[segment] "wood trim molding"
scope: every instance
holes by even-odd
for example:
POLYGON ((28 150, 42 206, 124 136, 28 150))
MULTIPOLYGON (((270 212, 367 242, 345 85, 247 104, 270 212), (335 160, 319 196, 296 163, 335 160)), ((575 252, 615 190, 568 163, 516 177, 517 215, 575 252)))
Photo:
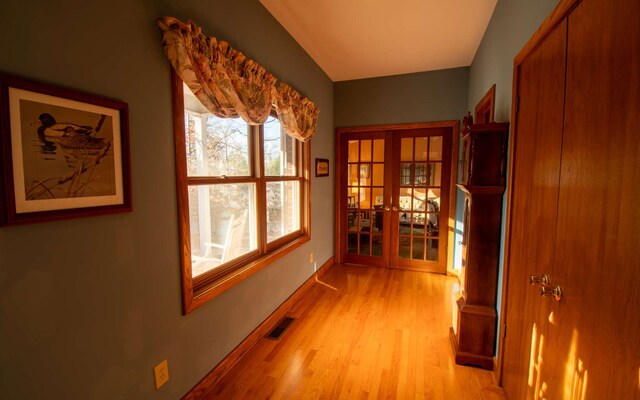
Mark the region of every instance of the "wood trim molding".
POLYGON ((515 161, 513 156, 517 139, 516 131, 518 126, 517 113, 517 101, 519 93, 519 68, 527 57, 536 47, 577 5, 582 0, 560 0, 560 2, 523 47, 514 59, 514 63, 512 87, 511 128, 508 152, 509 156, 508 165, 508 181, 506 193, 506 215, 504 239, 503 272, 501 306, 499 313, 499 320, 501 325, 498 329, 498 353, 495 361, 494 376, 497 384, 501 387, 504 367, 504 355, 506 322, 508 290, 510 245, 512 231, 511 227, 513 192, 514 167, 515 161))
POLYGON ((475 108, 474 123, 477 124, 484 124, 496 121, 495 120, 495 96, 496 86, 497 85, 493 84, 486 94, 482 98, 477 104, 475 108), (487 111, 489 115, 488 120, 480 117, 487 114, 487 111))
POLYGON ((206 394, 221 381, 221 380, 241 358, 283 318, 292 307, 316 282, 316 280, 328 272, 334 265, 334 258, 331 257, 287 299, 252 332, 221 361, 199 382, 186 394, 182 398, 182 400, 196 400, 203 399, 206 394))
POLYGON ((551 31, 551 30, 569 14, 581 0, 561 0, 556 7, 527 42, 516 56, 514 60, 514 65, 520 65, 524 60, 532 51, 551 31))
POLYGON ((460 149, 459 150, 460 132, 460 125, 458 121, 455 121, 453 128, 452 137, 450 185, 450 192, 449 196, 450 202, 448 221, 447 228, 449 230, 447 248, 447 274, 453 274, 458 278, 458 274, 454 267, 455 234, 457 195, 457 187, 456 185, 458 177, 458 160, 460 149))
POLYGON ((422 129, 429 128, 446 128, 451 127, 453 123, 458 123, 458 121, 437 121, 433 122, 410 123, 404 124, 392 124, 372 126, 343 127, 336 128, 336 131, 340 131, 340 133, 370 132, 376 131, 377 132, 381 131, 396 130, 422 129))

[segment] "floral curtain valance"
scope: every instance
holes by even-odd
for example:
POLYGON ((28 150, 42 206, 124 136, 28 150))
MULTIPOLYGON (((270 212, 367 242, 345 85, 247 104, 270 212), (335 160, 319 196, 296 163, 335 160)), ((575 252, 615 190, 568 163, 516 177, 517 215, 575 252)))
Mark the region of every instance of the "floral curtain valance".
POLYGON ((319 109, 315 104, 282 81, 276 86, 277 79, 254 61, 245 57, 242 53, 230 47, 228 43, 202 34, 201 28, 191 21, 185 24, 173 17, 159 18, 159 25, 164 32, 163 41, 165 53, 175 71, 205 107, 214 115, 224 118, 240 117, 248 123, 254 125, 261 124, 265 122, 274 107, 281 124, 288 135, 303 141, 309 140, 315 131, 319 109))

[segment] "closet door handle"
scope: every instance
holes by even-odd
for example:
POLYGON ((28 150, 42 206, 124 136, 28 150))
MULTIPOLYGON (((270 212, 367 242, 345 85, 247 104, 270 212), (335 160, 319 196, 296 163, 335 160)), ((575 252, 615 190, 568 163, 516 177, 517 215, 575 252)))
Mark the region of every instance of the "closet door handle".
POLYGON ((540 292, 541 296, 546 297, 553 297, 556 301, 560 301, 562 297, 562 291, 560 286, 559 285, 551 286, 547 285, 543 285, 540 292))
POLYGON ((528 281, 530 286, 535 284, 543 286, 548 286, 549 284, 549 278, 546 274, 542 274, 541 276, 530 275, 528 281))
POLYGON ((385 206, 384 209, 386 211, 390 211, 391 208, 389 206, 385 206))
POLYGON ((398 207, 396 206, 392 206, 392 210, 394 211, 398 211, 398 207))

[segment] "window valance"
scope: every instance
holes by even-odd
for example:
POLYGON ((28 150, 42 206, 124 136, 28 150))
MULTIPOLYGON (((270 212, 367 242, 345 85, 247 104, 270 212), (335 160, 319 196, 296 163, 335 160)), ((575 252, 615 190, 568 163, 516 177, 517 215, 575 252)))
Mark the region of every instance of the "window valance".
POLYGON ((311 101, 285 83, 277 81, 275 77, 254 61, 245 57, 243 53, 230 47, 227 42, 203 35, 201 28, 191 21, 184 23, 173 17, 162 17, 158 22, 164 32, 163 41, 165 53, 175 71, 205 107, 214 115, 224 118, 240 117, 249 124, 258 125, 265 122, 272 109, 275 109, 284 131, 289 135, 301 141, 309 140, 315 132, 319 108, 311 101))

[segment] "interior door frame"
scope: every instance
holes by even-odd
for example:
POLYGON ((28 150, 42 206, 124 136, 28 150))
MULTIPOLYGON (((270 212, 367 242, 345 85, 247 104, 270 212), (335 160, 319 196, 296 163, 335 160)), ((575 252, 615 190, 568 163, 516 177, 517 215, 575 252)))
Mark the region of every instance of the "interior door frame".
POLYGON ((453 271, 453 257, 454 251, 456 202, 457 186, 459 143, 459 121, 455 120, 445 121, 399 124, 347 127, 336 127, 335 146, 335 172, 335 263, 343 263, 346 255, 346 249, 342 245, 345 233, 339 228, 343 225, 345 216, 341 212, 340 202, 346 190, 347 171, 340 168, 340 163, 343 156, 341 143, 344 136, 351 133, 410 130, 415 129, 450 128, 451 138, 451 166, 449 197, 449 208, 447 226, 447 251, 446 270, 448 274, 458 275, 453 271))
POLYGON ((515 160, 513 156, 517 139, 519 87, 520 66, 534 50, 548 35, 577 5, 582 0, 560 0, 560 2, 518 53, 514 59, 512 87, 512 95, 510 136, 508 148, 508 159, 506 199, 503 266, 501 305, 499 312, 498 352, 494 364, 494 377, 498 385, 502 387, 502 380, 503 374, 506 321, 507 309, 509 271, 509 260, 512 231, 511 221, 512 217, 512 209, 515 160))

